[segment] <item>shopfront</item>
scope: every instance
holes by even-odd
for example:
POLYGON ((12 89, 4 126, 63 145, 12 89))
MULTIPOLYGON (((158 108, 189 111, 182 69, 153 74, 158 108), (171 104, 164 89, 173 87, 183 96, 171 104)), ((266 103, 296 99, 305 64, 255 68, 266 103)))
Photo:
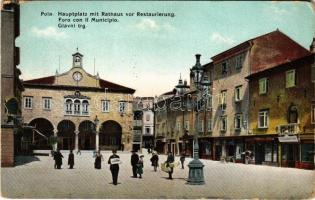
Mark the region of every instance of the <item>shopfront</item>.
POLYGON ((207 138, 199 138, 199 152, 200 158, 205 159, 211 159, 212 157, 212 143, 210 138, 209 137, 207 138))

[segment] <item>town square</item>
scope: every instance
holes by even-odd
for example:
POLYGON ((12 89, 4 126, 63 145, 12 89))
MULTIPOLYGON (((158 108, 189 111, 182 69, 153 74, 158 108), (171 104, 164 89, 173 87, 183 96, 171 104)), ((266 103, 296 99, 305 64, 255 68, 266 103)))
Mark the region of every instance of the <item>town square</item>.
POLYGON ((314 2, 308 2, 144 2, 52 2, 4 0, 2 4, 1 20, 1 194, 3 198, 136 199, 300 199, 315 198, 314 168, 315 164, 315 63, 314 2))

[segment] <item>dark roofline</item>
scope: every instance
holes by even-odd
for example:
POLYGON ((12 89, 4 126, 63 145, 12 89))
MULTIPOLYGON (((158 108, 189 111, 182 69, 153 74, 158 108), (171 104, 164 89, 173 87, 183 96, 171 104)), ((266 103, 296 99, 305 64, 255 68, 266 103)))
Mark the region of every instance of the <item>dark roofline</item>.
MULTIPOLYGON (((104 92, 104 88, 94 87, 88 87, 76 86, 58 85, 39 84, 25 83, 23 83, 24 87, 27 88, 34 88, 45 89, 58 90, 62 90, 77 91, 75 90, 84 91, 89 91, 100 92, 104 92)), ((133 94, 135 90, 117 89, 108 88, 108 92, 118 93, 122 93, 133 94)))

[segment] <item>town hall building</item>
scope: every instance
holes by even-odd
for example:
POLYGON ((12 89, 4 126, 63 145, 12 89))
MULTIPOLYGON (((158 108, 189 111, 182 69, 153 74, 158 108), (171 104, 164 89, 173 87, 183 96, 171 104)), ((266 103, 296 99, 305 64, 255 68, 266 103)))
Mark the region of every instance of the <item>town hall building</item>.
POLYGON ((119 149, 130 150, 132 147, 132 130, 133 112, 132 108, 133 96, 135 90, 130 88, 101 79, 98 74, 92 75, 86 72, 83 67, 83 55, 77 52, 72 55, 73 59, 73 63, 71 69, 64 73, 59 74, 57 71, 55 75, 31 80, 24 81, 23 84, 26 90, 22 93, 23 99, 22 114, 24 122, 30 128, 25 131, 23 136, 18 143, 22 151, 28 148, 37 149, 47 149, 56 148, 56 144, 51 145, 51 138, 56 138, 58 149, 65 150, 104 150, 119 149))

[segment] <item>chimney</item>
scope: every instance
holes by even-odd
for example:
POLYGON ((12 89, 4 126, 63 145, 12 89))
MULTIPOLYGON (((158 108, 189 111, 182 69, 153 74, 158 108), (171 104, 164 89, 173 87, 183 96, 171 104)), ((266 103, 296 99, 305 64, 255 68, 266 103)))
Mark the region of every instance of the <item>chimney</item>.
POLYGON ((197 54, 195 55, 196 57, 196 64, 200 64, 200 60, 201 54, 197 54))
POLYGON ((310 46, 310 51, 313 53, 315 53, 315 38, 313 38, 313 40, 310 46))

